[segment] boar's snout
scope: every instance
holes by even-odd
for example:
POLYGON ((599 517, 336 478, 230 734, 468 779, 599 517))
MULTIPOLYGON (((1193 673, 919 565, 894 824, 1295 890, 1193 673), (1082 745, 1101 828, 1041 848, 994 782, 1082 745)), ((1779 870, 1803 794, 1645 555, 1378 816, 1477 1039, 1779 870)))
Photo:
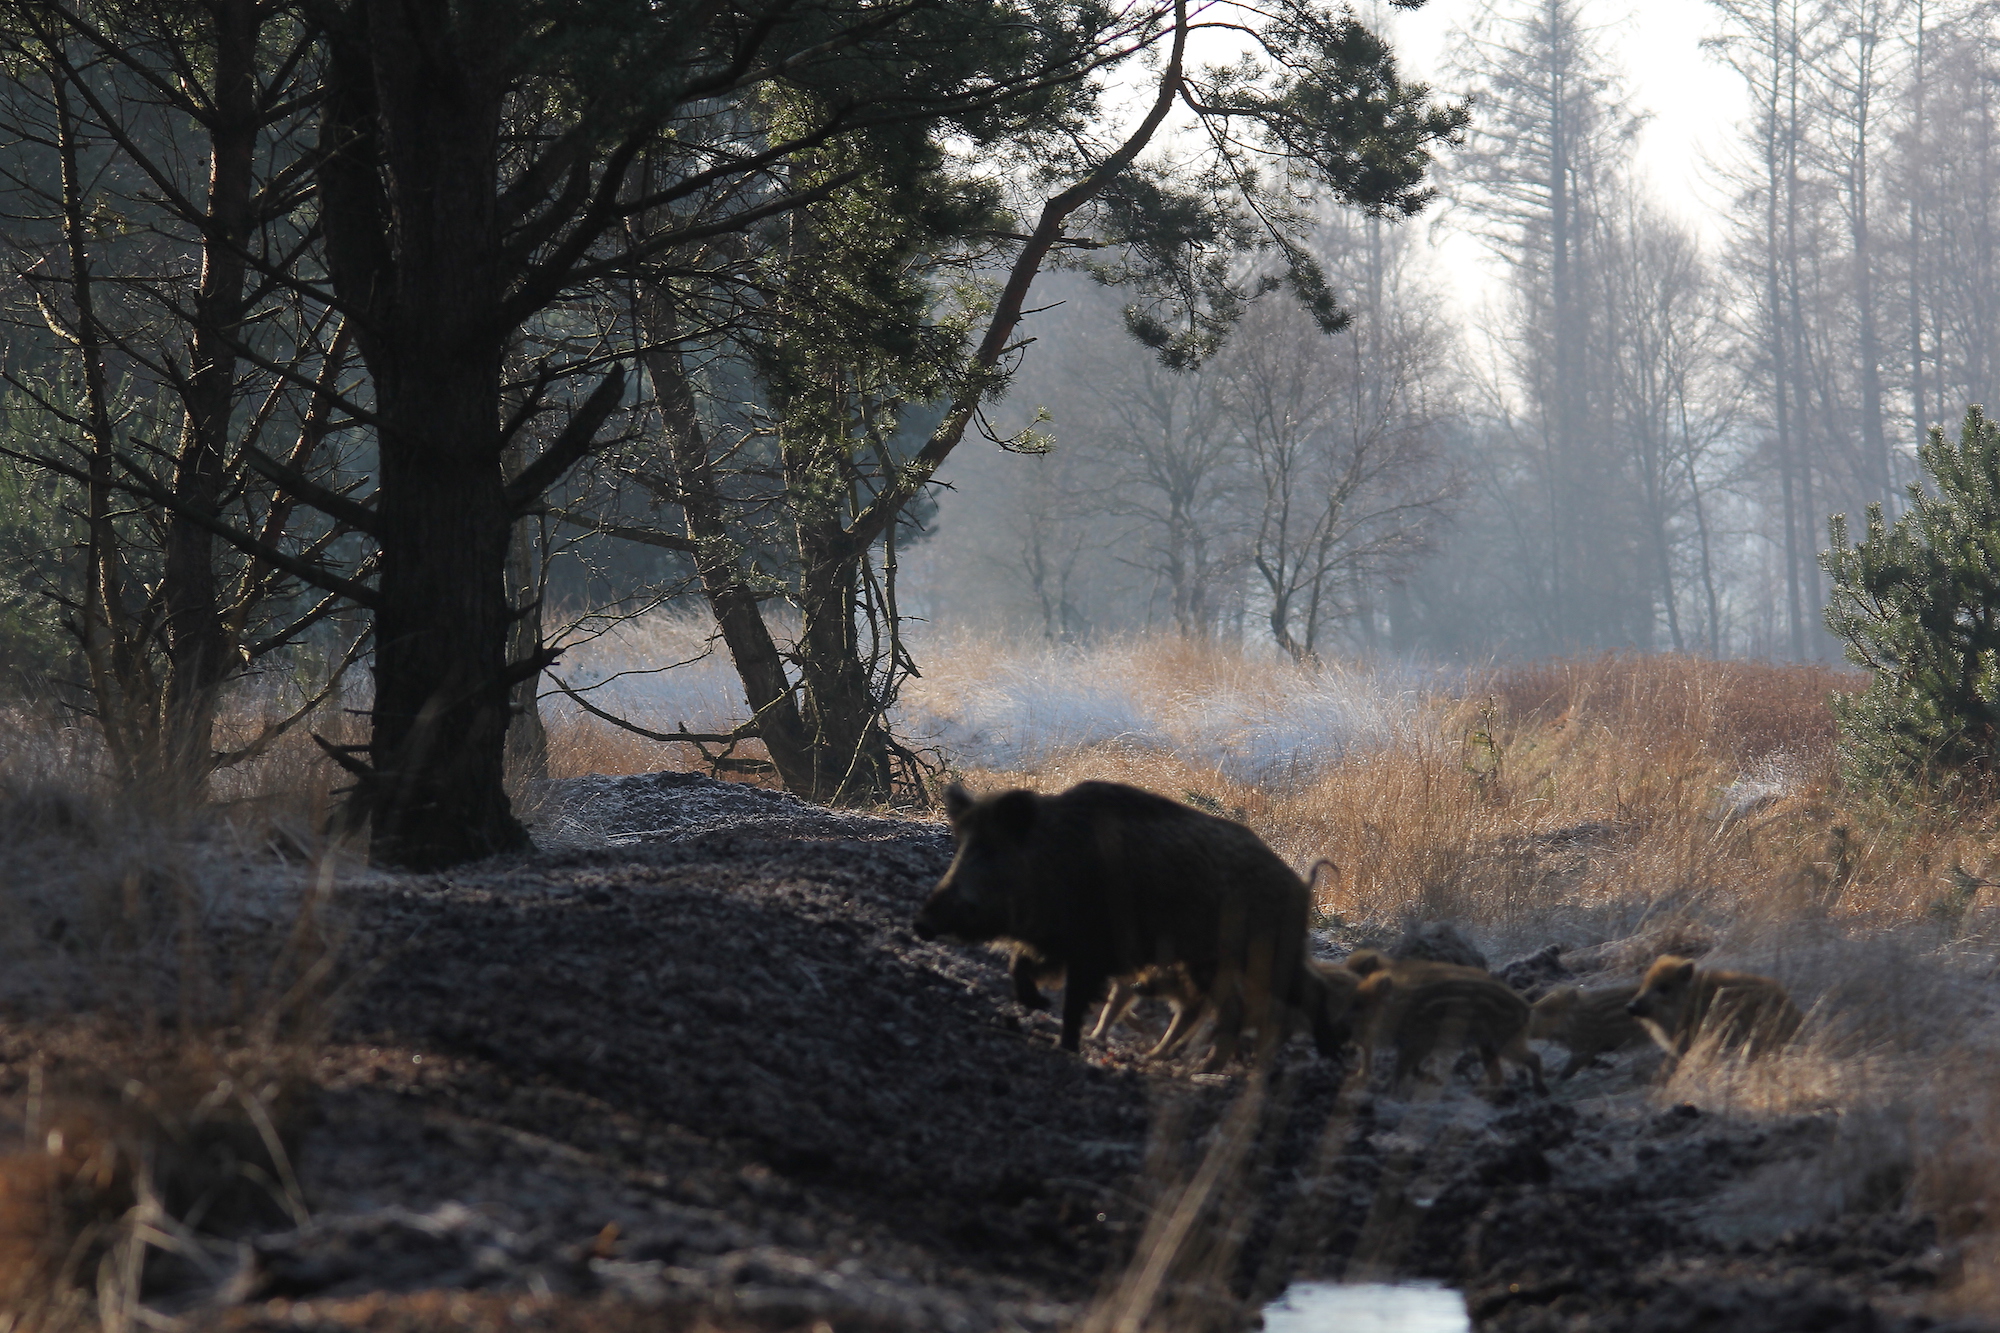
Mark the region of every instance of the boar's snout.
POLYGON ((969 913, 951 879, 947 878, 933 892, 919 910, 913 922, 913 929, 921 940, 933 940, 941 936, 967 938, 972 934, 969 913))

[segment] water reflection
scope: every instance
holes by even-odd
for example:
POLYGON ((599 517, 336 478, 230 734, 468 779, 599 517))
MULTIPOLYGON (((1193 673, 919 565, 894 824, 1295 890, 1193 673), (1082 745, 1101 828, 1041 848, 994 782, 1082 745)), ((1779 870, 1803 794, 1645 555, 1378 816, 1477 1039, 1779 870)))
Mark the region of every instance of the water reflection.
POLYGON ((1470 1333, 1471 1326, 1461 1293, 1439 1283, 1418 1281, 1403 1283, 1296 1283, 1263 1310, 1266 1333, 1470 1333))

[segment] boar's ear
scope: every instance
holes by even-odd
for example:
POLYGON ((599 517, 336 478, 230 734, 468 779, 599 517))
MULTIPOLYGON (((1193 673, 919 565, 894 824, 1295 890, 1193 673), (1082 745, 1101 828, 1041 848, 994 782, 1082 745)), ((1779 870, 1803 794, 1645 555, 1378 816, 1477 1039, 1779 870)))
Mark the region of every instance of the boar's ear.
POLYGON ((1696 967, 1692 959, 1682 959, 1676 961, 1665 979, 1672 984, 1683 985, 1690 984, 1696 967))
POLYGON ((946 812, 949 819, 955 823, 974 805, 974 797, 961 783, 953 782, 944 791, 944 800, 946 812))
POLYGON ((1037 817, 1038 796, 1025 788, 1005 792, 992 800, 990 807, 990 816, 994 830, 1017 838, 1024 837, 1032 827, 1037 817))

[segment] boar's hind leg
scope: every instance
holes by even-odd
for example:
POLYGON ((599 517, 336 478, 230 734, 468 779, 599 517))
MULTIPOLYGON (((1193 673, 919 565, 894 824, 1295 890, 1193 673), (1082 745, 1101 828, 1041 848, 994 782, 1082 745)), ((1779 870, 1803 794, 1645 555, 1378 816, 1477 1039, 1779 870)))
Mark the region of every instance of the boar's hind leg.
POLYGON ((1500 1061, 1498 1048, 1489 1043, 1481 1042, 1478 1047, 1478 1053, 1484 1069, 1487 1086, 1494 1089, 1499 1089, 1505 1086, 1505 1074, 1500 1061))
POLYGON ((1079 1050, 1084 1012, 1103 994, 1107 978, 1103 972, 1092 972, 1073 964, 1069 967, 1065 982, 1062 1017, 1061 1048, 1073 1052, 1079 1050))

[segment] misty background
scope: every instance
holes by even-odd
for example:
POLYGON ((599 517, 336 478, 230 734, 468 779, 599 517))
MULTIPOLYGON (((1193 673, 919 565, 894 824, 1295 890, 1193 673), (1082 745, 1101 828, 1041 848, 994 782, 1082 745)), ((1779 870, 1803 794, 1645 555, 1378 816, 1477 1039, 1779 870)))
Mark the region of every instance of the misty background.
POLYGON ((1159 627, 1307 655, 1392 653, 1445 661, 1625 648, 1812 660, 1840 656, 1821 623, 1828 516, 1903 506, 1922 432, 1993 399, 1991 337, 1996 308, 1996 9, 1988 3, 1688 3, 1633 10, 1595 0, 1434 3, 1416 14, 1372 13, 1440 92, 1474 98, 1473 131, 1441 164, 1439 205, 1409 223, 1329 214, 1315 240, 1354 323, 1330 338, 1281 298, 1256 302, 1221 352, 1194 371, 1172 371, 1124 332, 1119 294, 1077 274, 1051 289, 993 433, 1032 432, 1016 449, 963 450, 903 567, 906 613, 1073 642, 1159 627))

